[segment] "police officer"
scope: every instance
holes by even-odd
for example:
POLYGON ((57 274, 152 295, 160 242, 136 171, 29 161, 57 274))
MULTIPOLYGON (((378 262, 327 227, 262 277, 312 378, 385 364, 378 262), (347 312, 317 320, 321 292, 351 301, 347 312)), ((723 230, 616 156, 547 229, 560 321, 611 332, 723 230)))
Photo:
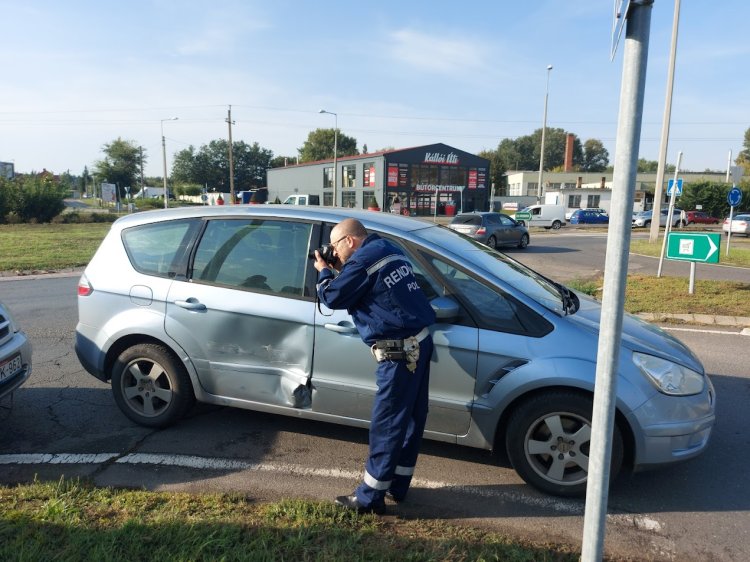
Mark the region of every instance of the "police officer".
POLYGON ((427 415, 430 360, 433 352, 433 344, 428 328, 435 320, 435 315, 426 297, 418 285, 410 264, 400 248, 375 234, 369 234, 358 220, 349 218, 336 225, 331 232, 330 244, 340 264, 340 273, 336 278, 330 266, 316 250, 314 267, 320 272, 317 290, 319 300, 331 309, 345 309, 351 314, 362 340, 369 346, 377 363, 376 374, 377 390, 373 406, 369 437, 369 455, 366 461, 364 479, 352 495, 336 497, 337 504, 362 513, 384 514, 386 492, 396 502, 402 501, 406 496, 414 471, 427 415))

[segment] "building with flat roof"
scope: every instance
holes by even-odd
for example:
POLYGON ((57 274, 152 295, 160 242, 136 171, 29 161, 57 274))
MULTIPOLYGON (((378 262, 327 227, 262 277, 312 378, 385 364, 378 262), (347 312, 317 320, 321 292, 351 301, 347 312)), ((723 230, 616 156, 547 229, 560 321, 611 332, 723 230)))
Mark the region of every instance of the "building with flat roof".
POLYGON ((356 208, 369 208, 374 200, 381 210, 414 216, 451 215, 458 211, 488 210, 491 188, 489 184, 490 164, 488 160, 441 143, 417 147, 390 150, 367 154, 336 158, 335 171, 333 159, 305 163, 269 169, 267 174, 268 180, 269 201, 285 201, 290 195, 307 194, 318 196, 323 205, 332 206, 336 195, 336 206, 356 208))

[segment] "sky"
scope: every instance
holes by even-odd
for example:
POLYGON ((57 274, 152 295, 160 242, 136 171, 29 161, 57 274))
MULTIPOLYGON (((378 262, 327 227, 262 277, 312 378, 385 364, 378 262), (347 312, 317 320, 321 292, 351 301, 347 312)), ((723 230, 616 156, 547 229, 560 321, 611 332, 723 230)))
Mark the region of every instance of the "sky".
MULTIPOLYGON (((338 126, 341 132, 357 139, 359 149, 405 148, 441 142, 471 153, 496 148, 501 140, 530 134, 543 125, 545 93, 548 97, 547 126, 563 128, 584 141, 593 137, 603 142, 614 164, 625 36, 611 60, 614 0, 448 1, 432 0, 362 2, 285 0, 146 0, 110 1, 0 0, 0 52, 4 72, 0 87, 0 161, 13 162, 17 172, 48 171, 78 175, 104 157, 102 146, 120 137, 145 148, 147 176, 162 176, 162 130, 169 168, 175 152, 228 137, 227 111, 231 105, 233 140, 259 144, 277 155, 296 157, 310 130, 338 126)), ((730 150, 736 158, 750 123, 747 23, 750 19, 748 0, 684 0, 681 5, 667 162, 674 164, 681 150, 683 171, 726 170, 730 150)), ((639 157, 657 161, 664 115, 675 0, 653 1, 639 157)))

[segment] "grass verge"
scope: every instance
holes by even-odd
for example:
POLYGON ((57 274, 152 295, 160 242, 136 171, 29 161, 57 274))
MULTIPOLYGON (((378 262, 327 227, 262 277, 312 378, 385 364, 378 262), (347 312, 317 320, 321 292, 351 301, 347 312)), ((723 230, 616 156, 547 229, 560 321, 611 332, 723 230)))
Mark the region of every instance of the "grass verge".
POLYGON ((79 481, 62 480, 56 483, 39 483, 0 488, 0 559, 5 561, 46 560, 67 561, 96 560, 101 562, 114 561, 290 560, 375 561, 467 560, 540 561, 560 562, 578 560, 578 554, 564 548, 531 546, 512 541, 501 535, 452 525, 436 520, 406 520, 392 517, 360 516, 329 503, 289 500, 268 504, 257 504, 239 494, 208 494, 166 493, 98 488, 79 481))
MULTIPOLYGON (((665 277, 658 278, 649 276, 628 275, 625 299, 625 310, 630 313, 653 312, 670 312, 750 317, 750 283, 723 281, 695 280, 694 295, 688 294, 689 286, 689 278, 665 277)), ((578 280, 568 283, 570 287, 599 299, 602 297, 603 279, 594 280, 578 280)))

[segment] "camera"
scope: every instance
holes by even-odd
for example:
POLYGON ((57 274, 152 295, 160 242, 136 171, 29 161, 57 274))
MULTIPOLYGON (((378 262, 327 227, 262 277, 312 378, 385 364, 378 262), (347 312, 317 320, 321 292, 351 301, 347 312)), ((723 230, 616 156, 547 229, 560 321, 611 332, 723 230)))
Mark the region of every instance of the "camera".
POLYGON ((333 246, 329 245, 324 245, 317 249, 318 252, 323 260, 328 264, 334 267, 338 261, 338 257, 334 254, 334 250, 333 246))

